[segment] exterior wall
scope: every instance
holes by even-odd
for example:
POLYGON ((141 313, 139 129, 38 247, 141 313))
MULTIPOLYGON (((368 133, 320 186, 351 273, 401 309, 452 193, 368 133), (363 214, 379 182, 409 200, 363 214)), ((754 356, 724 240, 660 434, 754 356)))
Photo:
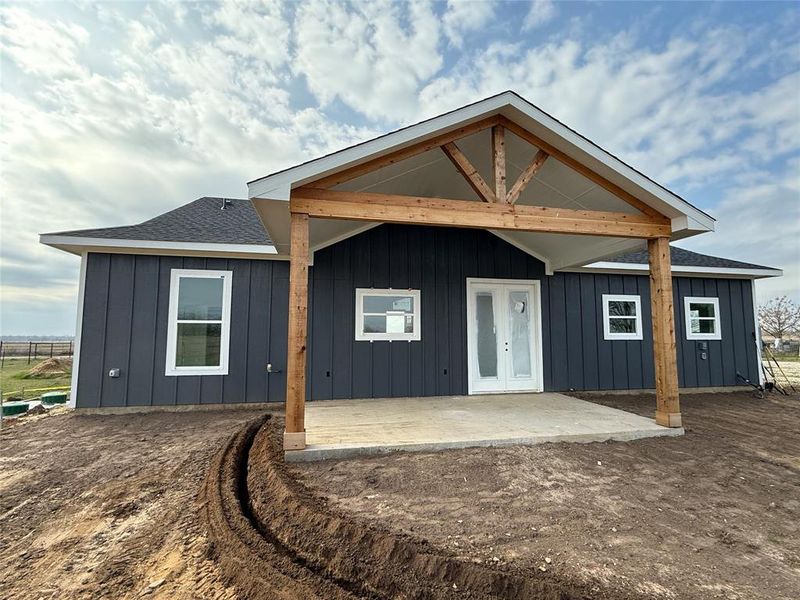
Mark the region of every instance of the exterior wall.
POLYGON ((285 396, 285 373, 266 374, 266 362, 272 362, 282 370, 286 357, 288 298, 288 266, 287 262, 233 259, 164 257, 139 255, 89 254, 87 258, 85 292, 76 406, 82 408, 283 401, 285 396), (170 275, 171 268, 216 269, 233 271, 229 374, 225 376, 165 376, 167 323, 170 275), (119 367, 120 378, 109 378, 108 370, 119 367))
MULTIPOLYGON (((562 273, 545 276, 543 263, 484 230, 392 225, 383 225, 317 252, 310 274, 310 312, 308 372, 310 399, 458 395, 467 394, 466 285, 467 277, 535 279, 541 280, 544 388, 548 391, 648 389, 655 387, 654 374, 649 281, 647 276, 562 273), (354 342, 355 316, 354 289, 358 287, 421 289, 422 340, 418 342, 354 342), (640 294, 643 313, 643 341, 604 340, 601 296, 605 294, 640 294)), ((750 280, 673 278, 679 381, 680 387, 736 386, 736 371, 756 382, 758 378, 751 286, 750 280), (722 341, 686 341, 682 299, 686 296, 718 296, 720 301, 722 341), (700 346, 707 343, 707 359, 702 361, 700 346)))
MULTIPOLYGON (((546 277, 543 263, 483 230, 383 225, 317 252, 310 273, 308 399, 458 395, 467 394, 466 278, 540 279, 541 283, 544 386, 546 390, 618 390, 654 388, 649 283, 647 276, 561 273, 546 277), (355 287, 420 289, 422 340, 417 342, 355 342, 355 287), (643 313, 643 341, 603 340, 601 295, 605 293, 640 294, 643 313)), ((87 261, 77 401, 79 408, 284 401, 288 300, 288 263, 282 261, 89 254, 87 261), (165 377, 167 318, 171 268, 226 269, 233 271, 229 375, 165 377), (107 377, 111 368, 121 369, 120 378, 107 377), (267 361, 282 372, 266 374, 267 361)), ((736 371, 757 382, 758 376, 750 280, 674 278, 679 379, 681 387, 736 386, 736 371), (722 341, 686 341, 683 313, 683 296, 717 296, 720 301, 722 341), (700 358, 700 343, 707 344, 708 360, 700 358)))

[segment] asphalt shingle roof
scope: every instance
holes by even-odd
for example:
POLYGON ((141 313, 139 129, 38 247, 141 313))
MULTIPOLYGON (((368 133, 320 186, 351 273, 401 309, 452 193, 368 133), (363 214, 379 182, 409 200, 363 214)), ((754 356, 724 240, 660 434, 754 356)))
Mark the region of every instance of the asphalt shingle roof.
MULTIPOLYGON (((687 250, 679 247, 671 246, 671 260, 673 266, 687 266, 713 268, 767 269, 772 269, 770 267, 707 255, 687 250)), ((649 257, 648 250, 624 254, 607 260, 607 262, 634 264, 648 264, 649 257)))
POLYGON ((204 197, 136 225, 116 227, 58 232, 50 235, 127 240, 268 245, 272 244, 251 202, 243 199, 227 199, 226 209, 222 210, 223 198, 204 197))

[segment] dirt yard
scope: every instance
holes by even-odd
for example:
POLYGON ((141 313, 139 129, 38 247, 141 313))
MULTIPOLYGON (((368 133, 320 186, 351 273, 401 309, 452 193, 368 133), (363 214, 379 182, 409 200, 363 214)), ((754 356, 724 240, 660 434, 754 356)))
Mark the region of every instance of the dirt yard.
MULTIPOLYGON (((116 416, 43 415, 0 432, 0 598, 211 598, 330 599, 377 598, 668 598, 795 599, 800 592, 800 399, 775 397, 760 402, 745 394, 683 396, 687 437, 586 445, 566 444, 389 456, 286 467, 279 457, 280 419, 273 419, 259 432, 256 411, 238 411, 116 416)), ((625 396, 602 399, 602 403, 649 415, 654 399, 625 396)))
MULTIPOLYGON (((658 438, 630 443, 572 444, 452 451, 433 454, 401 454, 291 467, 301 480, 347 514, 418 536, 461 557, 531 573, 554 573, 561 581, 588 582, 598 597, 638 596, 661 598, 793 599, 800 598, 800 399, 775 396, 761 402, 746 394, 683 395, 681 403, 688 434, 681 438, 658 438)), ((653 397, 608 396, 599 402, 648 416, 653 411, 653 397)))
POLYGON ((0 436, 0 598, 137 598, 236 598, 235 594, 218 580, 215 564, 207 558, 207 543, 198 519, 197 493, 212 456, 228 437, 256 414, 251 411, 206 412, 118 416, 79 416, 63 410, 63 415, 41 417, 9 427, 7 421, 0 436))

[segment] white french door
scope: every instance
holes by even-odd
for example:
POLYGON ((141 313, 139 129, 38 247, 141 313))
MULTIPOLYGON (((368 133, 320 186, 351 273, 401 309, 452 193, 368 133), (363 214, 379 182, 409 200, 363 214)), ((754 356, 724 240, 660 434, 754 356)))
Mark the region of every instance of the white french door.
POLYGON ((467 329, 469 376, 469 393, 525 391, 543 391, 542 368, 540 290, 538 281, 518 280, 474 279, 470 277, 467 281, 467 329))

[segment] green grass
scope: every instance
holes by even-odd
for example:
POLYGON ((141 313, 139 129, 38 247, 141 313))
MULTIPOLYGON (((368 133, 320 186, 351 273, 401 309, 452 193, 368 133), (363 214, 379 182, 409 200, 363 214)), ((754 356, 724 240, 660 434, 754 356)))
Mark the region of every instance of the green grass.
POLYGON ((34 378, 25 378, 31 368, 44 361, 44 359, 35 360, 28 364, 26 359, 12 359, 6 358, 5 363, 0 369, 0 390, 2 390, 3 398, 7 399, 10 395, 27 399, 36 399, 45 391, 31 391, 44 388, 59 387, 69 387, 71 380, 70 374, 56 377, 34 378))

